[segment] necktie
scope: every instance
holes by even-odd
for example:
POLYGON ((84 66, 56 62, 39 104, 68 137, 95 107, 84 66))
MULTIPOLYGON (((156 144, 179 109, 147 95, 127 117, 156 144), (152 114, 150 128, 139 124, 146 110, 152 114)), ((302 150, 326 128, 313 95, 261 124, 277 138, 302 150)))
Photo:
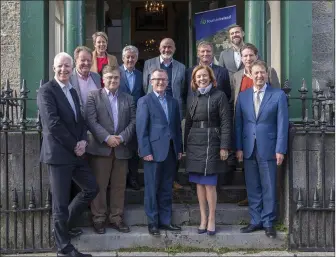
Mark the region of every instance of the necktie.
POLYGON ((163 109, 166 116, 167 121, 169 122, 168 110, 166 101, 164 97, 160 96, 159 97, 160 103, 163 109))
POLYGON ((64 88, 64 92, 69 103, 70 104, 75 116, 76 121, 77 119, 77 117, 75 105, 71 94, 69 88, 69 87, 67 84, 64 88))
POLYGON ((258 115, 259 111, 261 102, 260 95, 260 93, 263 91, 260 91, 256 92, 256 95, 254 103, 255 112, 256 118, 258 115))

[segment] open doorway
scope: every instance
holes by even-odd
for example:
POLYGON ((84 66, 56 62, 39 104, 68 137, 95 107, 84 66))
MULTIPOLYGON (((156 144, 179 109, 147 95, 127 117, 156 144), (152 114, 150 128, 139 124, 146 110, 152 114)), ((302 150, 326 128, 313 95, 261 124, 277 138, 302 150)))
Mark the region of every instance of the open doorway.
POLYGON ((144 62, 149 59, 159 55, 159 44, 162 39, 168 37, 172 38, 175 42, 176 46, 176 51, 174 57, 176 60, 187 65, 188 67, 188 58, 189 44, 189 28, 188 1, 183 2, 183 1, 176 2, 164 1, 164 8, 158 13, 151 13, 146 10, 144 2, 131 2, 131 41, 139 50, 139 59, 137 64, 137 68, 142 71, 144 62))

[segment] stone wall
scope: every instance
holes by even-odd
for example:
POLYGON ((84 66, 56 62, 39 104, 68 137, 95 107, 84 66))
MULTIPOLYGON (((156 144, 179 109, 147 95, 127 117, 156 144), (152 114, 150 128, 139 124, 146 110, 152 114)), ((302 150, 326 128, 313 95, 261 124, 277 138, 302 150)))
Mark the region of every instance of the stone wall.
POLYGON ((20 83, 20 1, 0 1, 1 13, 1 74, 1 86, 4 87, 6 79, 9 79, 14 88, 18 88, 20 83))
POLYGON ((335 5, 334 1, 313 1, 312 12, 312 30, 313 34, 312 43, 312 70, 313 86, 314 84, 314 79, 318 80, 320 86, 324 87, 327 83, 331 81, 335 84, 335 5))

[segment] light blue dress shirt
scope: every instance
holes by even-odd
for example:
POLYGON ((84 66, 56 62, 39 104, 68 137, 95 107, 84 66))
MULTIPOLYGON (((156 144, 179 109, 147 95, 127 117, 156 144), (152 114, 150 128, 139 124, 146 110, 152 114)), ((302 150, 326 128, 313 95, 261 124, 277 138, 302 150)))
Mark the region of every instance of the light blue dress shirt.
POLYGON ((168 123, 169 123, 168 105, 167 102, 165 95, 163 96, 159 95, 157 92, 153 91, 158 98, 161 105, 163 109, 167 119, 168 123))
POLYGON ((132 92, 134 88, 135 80, 135 74, 133 69, 133 71, 129 71, 124 65, 124 68, 125 72, 129 87, 130 91, 132 92))

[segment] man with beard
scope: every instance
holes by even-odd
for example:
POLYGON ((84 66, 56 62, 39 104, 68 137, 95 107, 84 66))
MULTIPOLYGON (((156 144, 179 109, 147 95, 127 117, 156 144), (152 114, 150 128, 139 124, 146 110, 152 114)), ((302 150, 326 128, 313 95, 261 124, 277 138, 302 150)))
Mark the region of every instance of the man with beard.
POLYGON ((91 254, 83 254, 77 251, 71 243, 71 237, 80 235, 82 231, 73 227, 76 220, 87 208, 89 203, 96 195, 98 191, 95 179, 88 165, 87 160, 83 157, 86 149, 87 141, 87 130, 85 125, 85 121, 81 114, 79 98, 69 81, 73 66, 73 59, 69 54, 62 52, 55 56, 53 68, 55 73, 55 77, 40 88, 37 97, 37 103, 41 119, 43 131, 43 138, 41 150, 40 161, 47 164, 48 171, 52 196, 52 210, 55 242, 57 249, 57 256, 80 257, 91 257, 91 254), (81 190, 69 204, 71 182, 73 179, 81 190))
POLYGON ((241 60, 240 49, 244 44, 243 38, 244 36, 244 31, 243 31, 241 26, 237 25, 230 26, 228 30, 230 45, 231 46, 221 52, 219 60, 219 65, 226 68, 229 72, 231 80, 232 79, 232 75, 236 72, 244 68, 244 66, 241 60))
MULTIPOLYGON (((171 96, 178 101, 181 121, 182 121, 184 112, 183 108, 182 99, 182 94, 184 91, 183 87, 185 86, 185 65, 173 59, 173 56, 176 50, 174 41, 170 38, 164 38, 160 43, 159 49, 160 53, 160 56, 145 61, 143 73, 143 84, 144 90, 146 94, 153 92, 153 89, 149 82, 150 80, 150 75, 153 71, 158 69, 162 69, 166 71, 168 75, 168 83, 164 93, 171 96)), ((176 169, 174 187, 174 189, 180 189, 183 187, 176 182, 179 166, 178 162, 176 169)))

